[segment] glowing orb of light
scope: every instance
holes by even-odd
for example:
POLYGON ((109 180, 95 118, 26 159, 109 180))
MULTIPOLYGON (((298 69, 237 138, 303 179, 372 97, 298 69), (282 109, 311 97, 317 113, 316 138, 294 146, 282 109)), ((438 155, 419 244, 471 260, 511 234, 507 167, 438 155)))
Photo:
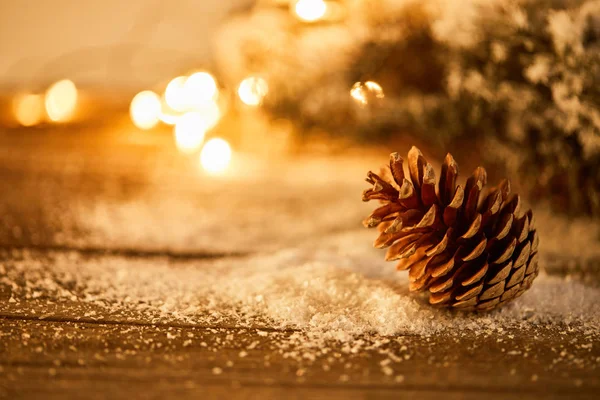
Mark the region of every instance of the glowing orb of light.
POLYGON ((55 122, 61 122, 68 121, 72 116, 75 110, 77 104, 78 94, 76 86, 71 80, 66 79, 57 82, 50 86, 46 92, 45 97, 45 105, 47 114, 50 119, 55 122))
POLYGON ((168 125, 175 125, 178 119, 183 113, 175 110, 170 107, 166 102, 163 95, 161 99, 161 108, 159 116, 160 121, 168 125))
POLYGON ((159 122, 161 111, 161 101, 159 96, 152 91, 148 90, 138 93, 132 100, 130 106, 130 116, 133 123, 140 129, 151 129, 159 122))
POLYGON ((218 95, 218 89, 217 84, 212 75, 206 72, 197 72, 188 77, 183 86, 186 105, 189 107, 197 107, 213 101, 218 95))
POLYGON ((266 81, 262 78, 258 77, 248 77, 243 80, 240 84, 238 88, 238 95, 243 103, 252 106, 257 106, 261 104, 264 98, 268 92, 268 85, 266 81))
POLYGON ((207 130, 211 129, 216 126, 219 121, 221 117, 221 111, 218 104, 214 101, 210 101, 210 102, 200 105, 194 108, 194 111, 201 116, 203 120, 207 130))
POLYGON ((36 125, 43 121, 44 117, 44 100, 42 95, 38 94, 31 94, 27 93, 16 96, 13 100, 12 106, 14 117, 19 124, 23 126, 28 127, 36 125))
POLYGON ((204 170, 211 174, 218 174, 224 172, 229 165, 232 153, 228 142, 220 138, 213 138, 206 143, 202 149, 200 156, 200 163, 204 170))
POLYGON ((308 22, 313 22, 317 21, 322 18, 325 14, 327 9, 327 5, 324 0, 299 0, 295 3, 294 10, 299 19, 308 22))
POLYGON ((366 105, 380 99, 384 98, 384 93, 382 87, 377 83, 373 81, 368 81, 364 82, 356 82, 353 86, 350 91, 351 96, 359 103, 362 105, 366 105))
POLYGON ((179 150, 185 153, 192 153, 199 149, 203 142, 207 127, 205 120, 200 113, 193 111, 184 114, 183 116, 179 117, 175 125, 174 132, 176 145, 179 150))
POLYGON ((164 97, 166 102, 169 107, 176 111, 184 111, 188 107, 188 103, 187 98, 185 87, 185 83, 187 79, 185 76, 178 76, 170 81, 167 86, 164 93, 164 97))

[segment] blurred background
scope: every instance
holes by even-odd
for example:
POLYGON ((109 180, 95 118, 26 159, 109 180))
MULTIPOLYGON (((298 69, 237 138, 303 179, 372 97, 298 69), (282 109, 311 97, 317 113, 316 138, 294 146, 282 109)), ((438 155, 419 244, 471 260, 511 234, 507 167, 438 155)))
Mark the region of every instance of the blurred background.
MULTIPOLYGON (((194 249, 215 241, 197 238, 241 217, 237 230, 243 243, 252 244, 244 229, 256 229, 274 212, 273 205, 282 203, 281 218, 291 224, 290 210, 305 210, 307 219, 314 215, 307 204, 329 202, 347 214, 313 222, 314 229, 334 229, 342 218, 356 225, 363 210, 350 205, 358 201, 363 173, 384 163, 390 151, 405 152, 415 143, 434 161, 452 151, 465 177, 478 164, 486 165, 492 183, 507 175, 530 203, 542 205, 558 215, 596 219, 600 212, 600 1, 585 0, 466 0, 458 2, 439 0, 289 0, 165 1, 161 0, 17 1, 0 1, 0 171, 4 195, 1 240, 8 244, 84 245, 194 249), (309 184, 319 188, 310 198, 295 196, 288 186, 309 184), (216 217, 213 211, 221 207, 226 218, 216 217), (255 195, 256 210, 245 209, 255 195)), ((215 245, 218 249, 234 250, 244 246, 237 241, 235 246, 215 245)), ((303 234, 313 229, 295 227, 303 234)))
POLYGON ((0 0, 0 355, 0 397, 44 398, 50 393, 140 397, 146 392, 184 395, 191 389, 216 397, 239 397, 284 398, 291 389, 305 397, 392 397, 397 389, 431 398, 488 395, 505 398, 513 392, 533 398, 558 393, 598 397, 600 299, 600 0, 0 0), (394 150, 405 157, 412 145, 418 146, 439 176, 441 162, 449 151, 458 163, 462 184, 478 165, 486 166, 489 188, 506 176, 534 213, 542 273, 529 293, 497 313, 474 317, 428 311, 422 298, 408 297, 407 275, 398 273, 372 245, 375 234, 360 223, 376 206, 361 200, 368 171, 380 172, 394 150))

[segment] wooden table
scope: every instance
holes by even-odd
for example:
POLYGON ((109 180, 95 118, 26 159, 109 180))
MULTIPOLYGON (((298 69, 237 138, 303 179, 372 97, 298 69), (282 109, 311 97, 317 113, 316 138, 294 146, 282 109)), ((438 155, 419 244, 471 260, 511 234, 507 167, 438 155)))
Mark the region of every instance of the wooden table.
MULTIPOLYGON (((231 318, 231 314, 210 317, 210 305, 201 305, 197 319, 192 311, 170 318, 180 304, 193 304, 183 297, 160 314, 160 305, 125 307, 118 297, 128 289, 151 288, 151 292, 137 297, 169 301, 152 280, 169 279, 169 274, 183 290, 191 287, 187 279, 201 279, 197 273, 228 264, 244 268, 252 257, 295 248, 322 250, 349 237, 362 239, 358 222, 370 207, 360 204, 361 176, 379 162, 371 156, 296 157, 291 161, 275 160, 265 166, 248 161, 235 177, 210 179, 197 173, 196 161, 177 154, 167 136, 94 128, 75 130, 50 128, 38 130, 7 130, 0 133, 0 260, 0 397, 11 398, 388 398, 408 397, 425 398, 598 398, 600 391, 600 345, 596 329, 570 331, 568 325, 538 323, 493 330, 438 332, 434 335, 362 335, 351 342, 319 339, 291 326, 279 327, 259 318, 231 318), (102 283, 104 279, 122 279, 122 287, 102 283)), ((182 297, 176 287, 164 286, 167 293, 182 297)))

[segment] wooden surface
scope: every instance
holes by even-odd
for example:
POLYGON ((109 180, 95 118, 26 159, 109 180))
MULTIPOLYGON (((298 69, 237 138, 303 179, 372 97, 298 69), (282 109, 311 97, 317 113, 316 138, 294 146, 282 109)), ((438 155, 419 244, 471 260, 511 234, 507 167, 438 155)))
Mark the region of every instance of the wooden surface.
MULTIPOLYGON (((335 398, 394 397, 401 393, 426 398, 472 398, 486 396, 494 398, 547 396, 570 398, 575 395, 592 398, 598 394, 598 371, 579 367, 574 360, 552 364, 561 350, 551 348, 559 339, 559 332, 543 332, 534 339, 531 332, 516 332, 511 343, 499 342, 495 336, 456 338, 444 335, 427 339, 416 337, 401 337, 378 349, 357 354, 344 354, 332 347, 333 362, 327 361, 325 356, 312 361, 301 362, 279 355, 277 342, 294 332, 271 332, 261 337, 252 329, 153 326, 122 323, 84 323, 64 320, 42 320, 4 317, 1 328, 3 361, 4 393, 12 398, 78 397, 83 393, 88 397, 128 398, 134 396, 153 398, 189 397, 201 395, 211 398, 228 396, 276 398, 312 396, 335 398), (404 361, 394 364, 394 376, 386 376, 380 365, 388 351, 399 355, 404 361), (530 353, 524 360, 521 354, 507 355, 507 348, 519 348, 530 353), (259 342, 253 350, 243 350, 254 341, 259 342), (23 334, 29 335, 25 345, 22 339, 23 334), (240 351, 246 351, 247 355, 240 358, 240 351), (216 367, 223 371, 219 374, 214 373, 216 367)), ((588 359, 591 355, 587 348, 573 352, 574 359, 588 359)))
POLYGON ((166 138, 147 139, 94 129, 80 132, 10 130, 0 133, 0 189, 2 193, 0 239, 1 275, 12 267, 35 260, 37 270, 56 274, 57 292, 27 289, 27 276, 14 287, 0 279, 0 397, 14 399, 61 398, 293 398, 478 398, 598 398, 600 391, 600 347, 597 332, 573 331, 555 324, 473 332, 444 332, 433 335, 364 336, 356 350, 334 341, 308 341, 293 328, 273 328, 258 321, 256 326, 240 325, 226 319, 213 323, 162 320, 143 312, 80 301, 88 288, 64 275, 66 263, 75 262, 88 272, 111 263, 141 275, 156 263, 163 263, 173 270, 212 268, 214 261, 237 263, 252 254, 286 248, 299 243, 318 243, 320 239, 354 229, 364 212, 357 206, 361 185, 360 179, 371 159, 334 160, 336 167, 324 175, 321 162, 301 160, 264 174, 258 183, 253 179, 199 179, 187 159, 175 153, 166 138), (285 179, 300 172, 313 179, 285 179), (344 180, 356 172, 356 182, 344 180))

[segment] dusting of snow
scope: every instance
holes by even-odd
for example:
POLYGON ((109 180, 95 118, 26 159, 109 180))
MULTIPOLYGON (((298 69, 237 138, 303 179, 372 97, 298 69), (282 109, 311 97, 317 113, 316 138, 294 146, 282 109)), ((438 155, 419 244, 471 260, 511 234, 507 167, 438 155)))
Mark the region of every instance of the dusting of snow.
MULTIPOLYGON (((371 231, 352 231, 300 247, 245 258, 207 261, 175 261, 162 257, 145 260, 109 256, 89 258, 73 253, 56 253, 48 260, 25 251, 14 253, 16 260, 6 264, 7 275, 0 279, 0 284, 9 287, 15 303, 0 303, 0 311, 20 312, 33 306, 38 314, 47 318, 59 312, 61 303, 82 305, 86 311, 82 317, 98 319, 95 309, 120 318, 207 325, 214 324, 296 330, 335 340, 350 341, 366 333, 384 336, 403 335, 430 335, 438 332, 454 330, 480 332, 487 329, 535 326, 539 324, 562 326, 566 324, 577 329, 600 329, 600 289, 580 282, 542 273, 531 289, 520 298, 495 312, 481 315, 454 313, 432 308, 421 298, 407 293, 407 276, 394 271, 370 245, 371 231)), ((249 344, 247 351, 257 346, 256 342, 249 344)))
POLYGON ((546 83, 549 78, 551 64, 552 60, 548 55, 538 54, 534 58, 532 63, 527 67, 525 71, 525 75, 531 82, 535 84, 540 83, 546 83))
MULTIPOLYGON (((376 353, 375 372, 391 383, 405 383, 403 363, 415 361, 414 343, 447 334, 459 345, 461 338, 493 335, 509 358, 527 357, 536 351, 531 346, 515 344, 511 332, 558 332, 564 344, 576 337, 580 342, 556 349, 554 364, 599 365, 600 358, 581 358, 574 355, 596 352, 600 329, 600 288, 571 276, 556 276, 556 262, 574 261, 585 274, 598 274, 593 260, 599 258, 598 231, 589 221, 559 219, 543 209, 535 210, 540 238, 541 263, 546 269, 523 296, 499 310, 483 315, 457 313, 431 308, 423 298, 409 293, 406 273, 398 273, 371 244, 375 233, 358 227, 361 216, 367 213, 359 198, 364 163, 371 164, 365 157, 330 164, 301 162, 302 174, 293 168, 276 171, 292 177, 286 185, 269 185, 259 194, 236 187, 249 197, 230 199, 231 187, 220 183, 221 198, 202 198, 204 209, 173 196, 144 194, 145 202, 94 203, 98 209, 78 209, 75 219, 91 233, 81 240, 108 247, 124 243, 134 248, 183 250, 211 245, 219 250, 245 249, 244 254, 219 258, 174 258, 143 253, 135 256, 86 253, 75 251, 0 250, 0 314, 37 317, 47 329, 55 329, 55 337, 64 337, 78 322, 52 324, 65 319, 113 323, 112 328, 132 339, 135 346, 96 353, 93 357, 72 360, 80 366, 135 357, 140 348, 149 350, 142 360, 149 364, 156 358, 155 350, 166 350, 176 342, 186 349, 182 356, 195 356, 195 349, 209 354, 229 351, 229 360, 208 359, 207 372, 217 379, 229 376, 232 367, 250 363, 267 367, 278 365, 269 357, 276 355, 298 364, 290 371, 298 382, 309 379, 316 365, 320 372, 332 371, 339 382, 350 382, 358 374, 352 357, 376 353), (141 336, 160 324, 156 339, 141 336)), ((13 335, 20 344, 41 357, 48 352, 47 343, 41 344, 34 328, 13 335)), ((61 378, 62 361, 57 359, 48 364, 50 377, 61 378)), ((84 341, 78 336, 63 348, 76 355, 84 341)), ((431 362, 450 369, 452 361, 441 357, 431 362)))
POLYGON ((578 48, 577 44, 580 43, 581 32, 580 30, 581 26, 576 24, 572 17, 565 11, 550 11, 548 18, 548 28, 553 38, 555 50, 560 55, 564 55, 566 48, 578 48))

